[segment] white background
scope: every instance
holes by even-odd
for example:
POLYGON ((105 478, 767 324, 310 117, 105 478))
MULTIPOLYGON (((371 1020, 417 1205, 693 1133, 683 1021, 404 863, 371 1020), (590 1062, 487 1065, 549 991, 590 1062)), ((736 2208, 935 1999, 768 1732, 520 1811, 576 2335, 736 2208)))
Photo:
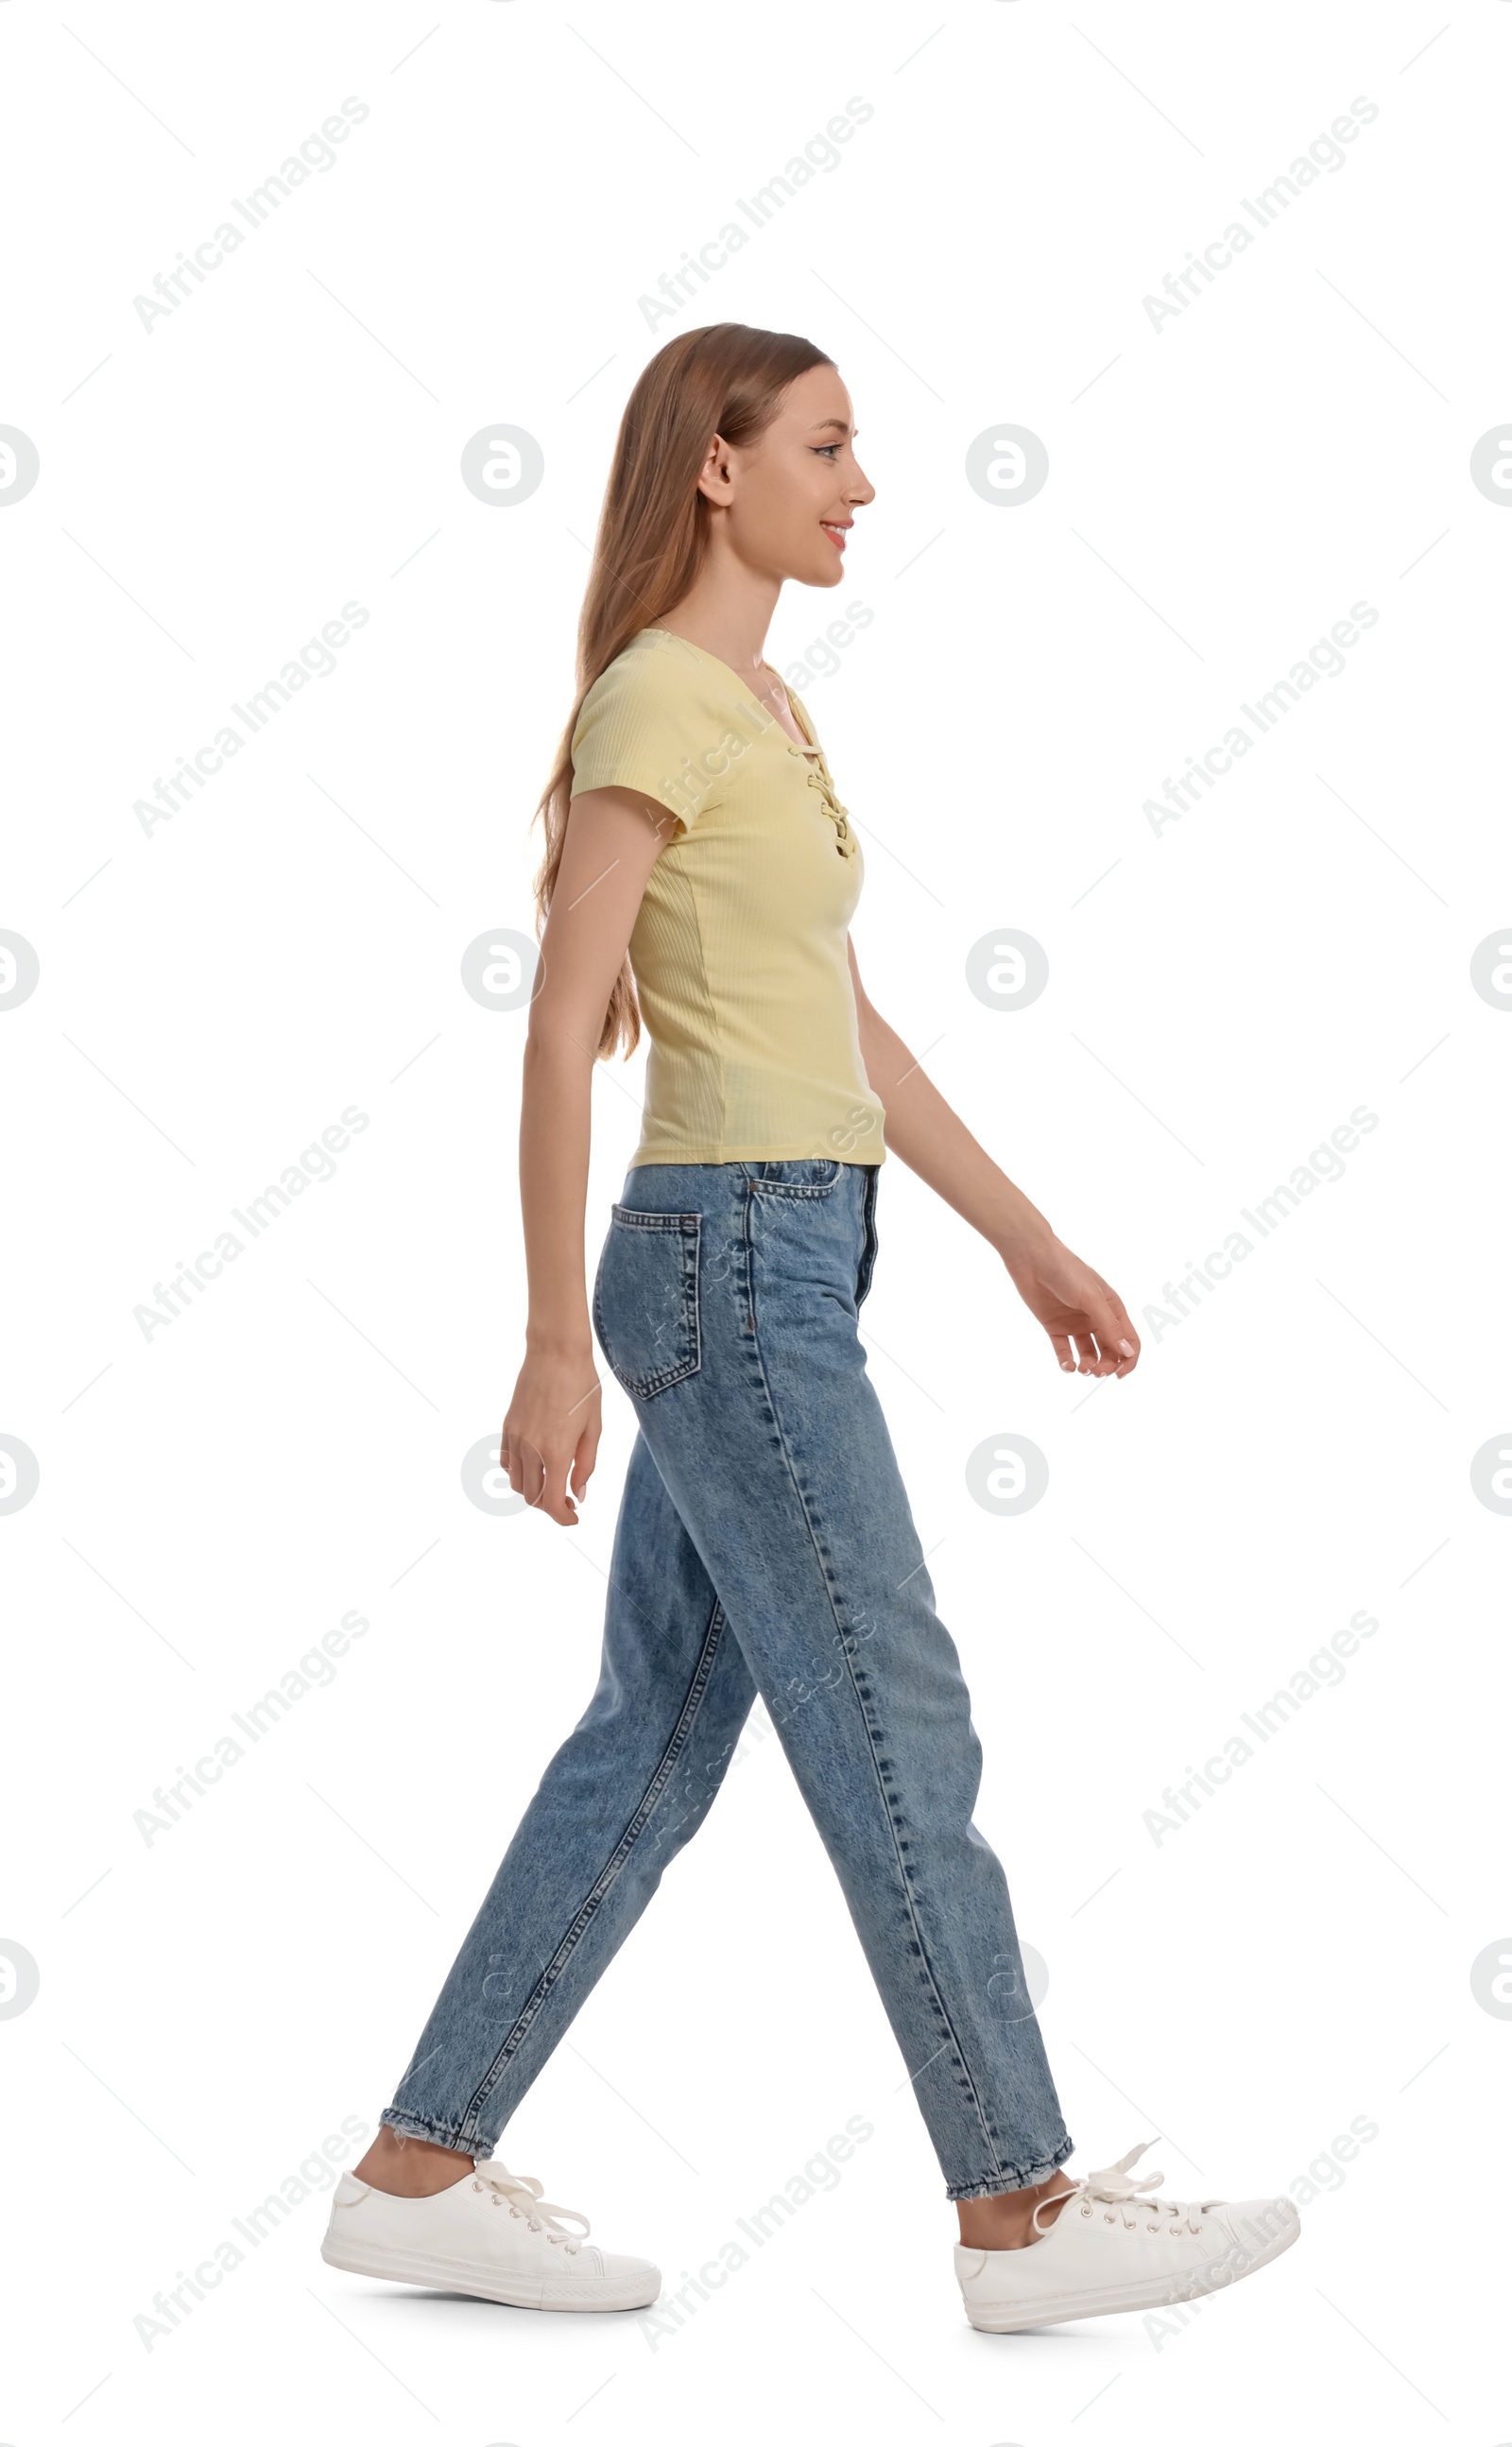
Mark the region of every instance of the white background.
MULTIPOLYGON (((1505 1431, 1505 1015, 1471 988, 1471 952, 1507 920, 1505 515, 1469 481, 1470 449, 1509 408, 1504 245, 1512 8, 1498 0, 1226 9, 1021 0, 743 9, 463 0, 200 10, 10 0, 0 12, 7 302, 1 418, 36 443, 41 478, 1 521, 10 850, 0 919, 39 955, 37 991, 4 1015, 10 1316, 1 1429, 38 1456, 39 1491, 0 1524, 11 1598, 4 1934, 41 1966, 36 2001, 0 2027, 9 2095, 6 2439, 727 2440, 1039 2441, 1332 2434, 1486 2442, 1512 2435, 1493 2341, 1507 2168, 1486 2146, 1512 2031, 1471 1994, 1471 1961, 1505 1935, 1505 1559, 1512 1525, 1472 1493, 1471 1455, 1505 1431), (349 2117, 372 2126, 541 1767, 590 1696, 630 1409, 610 1380, 601 1466, 577 1531, 469 1505, 460 1461, 502 1418, 524 1321, 514 1143, 522 1025, 463 992, 461 955, 485 930, 530 932, 531 814, 571 702, 573 629, 618 412, 642 364, 673 332, 723 317, 807 333, 838 359, 875 485, 838 593, 784 599, 768 648, 783 668, 850 601, 875 616, 807 697, 869 864, 855 937, 869 991, 993 1154, 1141 1316, 1361 1104, 1379 1120, 1347 1163, 1117 1385, 1064 1378, 986 1244, 890 1160, 864 1338, 988 1755, 980 1815, 1050 1981, 1042 2018, 1082 2172, 1144 2139, 1179 2194, 1287 2191, 1357 2117, 1379 2130, 1307 2207, 1298 2248, 1164 2336, 1134 2317, 999 2341, 962 2322, 939 2173, 836 1886, 774 1739, 757 1743, 505 2134, 501 2154, 679 2285, 853 2115, 876 2126, 842 2177, 671 2335, 403 2293, 325 2269, 314 2196, 147 2351, 132 2324, 349 2117), (133 1816, 350 1609, 371 1623, 336 1672, 168 1831, 144 1843, 133 1816), (1380 1632, 1190 1823, 1155 1843, 1143 1816, 1358 1609, 1380 1632), (353 1103, 369 1129, 184 1315, 145 1340, 132 1312, 353 1103), (1362 599, 1379 620, 1199 806, 1157 836, 1142 806, 1362 599), (350 600, 369 623, 189 806, 147 834, 132 807, 350 600), (875 115, 694 301, 650 331, 638 301, 857 95, 875 115), (150 332, 132 304, 352 95, 370 114, 309 182, 150 332), (1256 243, 1157 332, 1142 304, 1361 96, 1379 114, 1256 243), (460 481, 463 446, 495 418, 536 435, 547 472, 530 501, 485 506, 460 481), (966 450, 997 419, 1042 437, 1049 483, 1016 508, 970 489, 966 450), (965 956, 1000 926, 1046 946, 1049 986, 1016 1015, 972 996, 965 956), (1049 1491, 1017 1519, 972 1500, 966 1456, 1005 1432, 1044 1449, 1049 1491)), ((595 1254, 638 1129, 640 1062, 598 1072, 589 1224, 595 1254)))

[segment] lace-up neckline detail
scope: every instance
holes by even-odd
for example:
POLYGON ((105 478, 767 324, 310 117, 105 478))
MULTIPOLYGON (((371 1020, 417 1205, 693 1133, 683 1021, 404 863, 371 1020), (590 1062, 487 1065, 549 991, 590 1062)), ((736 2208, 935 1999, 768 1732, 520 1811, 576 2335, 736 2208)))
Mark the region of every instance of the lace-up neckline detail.
POLYGON ((476 2165, 473 2181, 475 2191, 492 2191, 494 2207, 506 2209, 512 2217, 524 2217, 532 2231, 545 2231, 551 2244, 561 2246, 570 2256, 577 2254, 581 2240, 591 2231, 587 2216, 543 2201, 539 2178, 515 2176, 506 2169, 486 2160, 476 2165), (580 2237, 575 2238, 564 2221, 569 2221, 580 2229, 580 2237))
MULTIPOLYGON (((808 768, 808 787, 821 792, 824 810, 835 828, 837 852, 852 863, 858 855, 857 840, 848 821, 848 809, 840 802, 822 748, 814 739, 802 746, 788 738, 787 754, 802 759, 808 768)), ((642 634, 669 638, 673 644, 717 664, 759 710, 766 721, 784 730, 771 700, 763 696, 734 667, 689 639, 652 625, 642 634)), ((779 675, 768 663, 761 667, 782 690, 790 712, 792 702, 779 675)))
MULTIPOLYGON (((1148 2143, 1135 2146, 1110 2168, 1090 2172, 1067 2193, 1051 2197, 1060 2204, 1055 2222, 1077 2215, 1134 2229, 1143 2224, 1148 2232, 1199 2232, 1208 2211, 1221 2205, 1218 2200, 1180 2201, 1157 2197, 1164 2176, 1159 2170, 1133 2179, 1128 2172, 1139 2156, 1155 2145, 1148 2143)), ((1052 2202, 1043 2201, 1036 2205, 1032 2222, 1036 2237, 1051 2231, 1040 2226, 1040 2212, 1052 2202)))
POLYGON ((856 838, 848 823, 848 809, 841 803, 822 749, 817 742, 811 742, 805 747, 790 744, 788 753, 801 758, 808 765, 807 781, 809 787, 821 793, 824 810, 835 826, 837 849, 841 856, 854 860, 856 854, 856 838))
MULTIPOLYGON (((789 742, 787 753, 802 760, 807 768, 807 787, 820 792, 824 810, 835 827, 837 852, 843 857, 853 861, 857 853, 856 838, 848 824, 848 810, 840 801, 823 749, 818 741, 806 737, 806 720, 799 726, 805 730, 805 743, 789 742)), ((780 687, 778 676, 768 664, 765 668, 780 687)), ((791 714, 791 701, 784 689, 784 698, 791 714)), ((765 710, 773 711, 769 703, 765 710)))
POLYGON ((835 826, 837 850, 845 858, 854 859, 856 855, 856 840, 848 823, 848 810, 840 801, 822 751, 815 749, 820 760, 818 769, 811 769, 808 776, 809 787, 821 792, 824 808, 835 826))

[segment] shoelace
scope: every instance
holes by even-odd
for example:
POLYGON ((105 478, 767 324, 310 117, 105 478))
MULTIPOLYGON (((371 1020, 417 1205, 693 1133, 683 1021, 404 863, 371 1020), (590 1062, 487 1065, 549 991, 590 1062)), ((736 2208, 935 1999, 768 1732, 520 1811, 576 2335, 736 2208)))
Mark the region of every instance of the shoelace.
MULTIPOLYGON (((1176 2222, 1165 2227, 1165 2232, 1200 2231, 1201 2220, 1208 2210, 1220 2205, 1217 2199, 1185 2202, 1156 2197, 1164 2175, 1159 2171, 1133 2179, 1127 2172, 1153 2142, 1135 2146, 1110 2168, 1090 2172, 1066 2194, 1051 2197, 1059 2201, 1058 2219, 1072 2215, 1096 2216, 1100 2206, 1105 2222, 1113 2223, 1121 2216, 1125 2227, 1133 2229, 1141 2220, 1127 2211, 1143 2212, 1147 2231, 1160 2232, 1162 2220, 1168 2217, 1176 2222)), ((1036 2235, 1049 2231, 1039 2224, 1041 2210, 1052 2205, 1050 2200, 1037 2203, 1032 2221, 1036 2235)))
POLYGON ((569 2254, 576 2254, 581 2246, 559 2221, 570 2220, 579 2227, 584 2237, 591 2231, 587 2216, 542 2200, 542 2185, 538 2178, 516 2176, 491 2160, 475 2166, 474 2188, 481 2192, 486 2188, 493 2193, 493 2206, 508 2208, 511 2216, 525 2218, 532 2231, 546 2231, 552 2243, 563 2246, 569 2254))

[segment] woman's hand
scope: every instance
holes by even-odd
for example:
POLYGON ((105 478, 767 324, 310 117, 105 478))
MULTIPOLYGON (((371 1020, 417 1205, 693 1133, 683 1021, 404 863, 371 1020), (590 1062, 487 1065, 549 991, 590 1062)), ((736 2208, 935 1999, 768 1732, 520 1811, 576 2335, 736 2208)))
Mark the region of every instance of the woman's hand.
POLYGON ((885 1148, 896 1154, 997 1251, 1027 1305, 1046 1328, 1063 1368, 1101 1375, 1126 1375, 1138 1361, 1140 1342, 1123 1304, 1106 1282, 1058 1241, 1043 1214, 1000 1169, 935 1087, 911 1051, 865 996, 854 948, 846 938, 865 1074, 885 1107, 885 1148))
POLYGON ((1062 1368, 1101 1376, 1129 1375, 1138 1361, 1140 1341, 1122 1301, 1104 1279, 1051 1235, 1021 1254, 1004 1255, 1004 1262, 1022 1299, 1049 1334, 1062 1368))
POLYGON ((570 1351, 527 1351, 503 1426, 500 1467, 507 1473, 511 1488, 561 1526, 577 1526, 579 1518, 574 1500, 582 1501, 595 1466, 601 1431, 600 1385, 591 1341, 570 1351))

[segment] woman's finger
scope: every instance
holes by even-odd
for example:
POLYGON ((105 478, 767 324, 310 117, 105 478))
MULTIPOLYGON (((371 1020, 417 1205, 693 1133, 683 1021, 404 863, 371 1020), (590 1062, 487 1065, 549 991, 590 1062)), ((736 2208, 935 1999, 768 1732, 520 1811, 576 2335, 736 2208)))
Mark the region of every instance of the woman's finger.
POLYGON ((526 1436, 519 1435, 514 1448, 520 1472, 519 1488, 531 1507, 539 1507, 545 1480, 544 1465, 539 1451, 526 1436))
POLYGON ((580 1503, 584 1496, 595 1464, 599 1434, 597 1422, 584 1430, 580 1437, 574 1456, 569 1484, 574 1494, 580 1503))
POLYGON ((1102 1375, 1121 1375, 1138 1355, 1128 1317, 1115 1295, 1105 1287, 1102 1297, 1087 1301, 1087 1314, 1098 1346, 1098 1365, 1095 1373, 1102 1375))
POLYGON ((1115 1330, 1113 1348, 1118 1361, 1115 1373, 1122 1376, 1129 1374, 1140 1356, 1140 1340, 1124 1302, 1110 1290, 1107 1297, 1115 1330))

